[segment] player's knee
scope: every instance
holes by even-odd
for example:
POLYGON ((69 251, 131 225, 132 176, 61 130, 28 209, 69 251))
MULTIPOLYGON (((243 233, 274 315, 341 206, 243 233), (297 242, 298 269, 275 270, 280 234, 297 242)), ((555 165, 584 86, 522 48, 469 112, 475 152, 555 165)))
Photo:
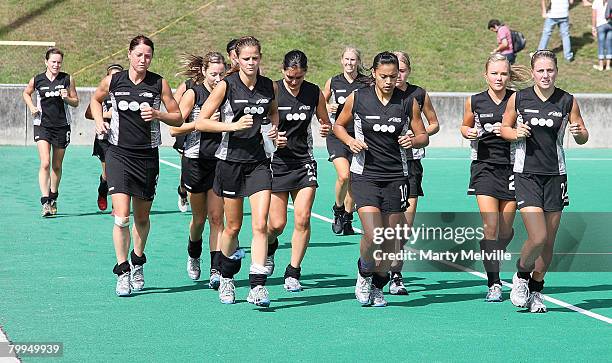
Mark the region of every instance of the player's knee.
POLYGON ((209 213, 208 218, 209 224, 218 228, 223 228, 224 219, 223 217, 223 213, 209 213))
POLYGON ((134 223, 140 225, 145 225, 149 223, 149 215, 147 214, 134 214, 134 223))
POLYGON ((115 215, 114 218, 114 224, 120 228, 124 228, 129 227, 130 223, 130 219, 128 215, 128 217, 122 217, 115 215))
POLYGON ((350 178, 350 174, 347 170, 346 172, 339 172, 338 175, 337 179, 339 183, 344 185, 344 184, 349 182, 350 178))
POLYGON ((483 226, 483 231, 485 239, 490 240, 496 240, 497 238, 498 231, 497 230, 498 226, 496 222, 492 222, 488 223, 484 223, 483 226))
POLYGON ((294 225, 295 223, 295 228, 302 231, 306 230, 310 228, 310 213, 304 212, 303 212, 296 215, 294 225))

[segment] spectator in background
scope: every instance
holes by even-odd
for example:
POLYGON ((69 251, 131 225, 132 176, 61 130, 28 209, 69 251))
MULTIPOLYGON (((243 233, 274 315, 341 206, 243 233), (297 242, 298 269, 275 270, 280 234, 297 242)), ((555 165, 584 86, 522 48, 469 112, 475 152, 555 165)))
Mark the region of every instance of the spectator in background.
POLYGON ((555 25, 558 25, 561 35, 563 47, 564 57, 568 62, 572 62, 574 58, 573 52, 571 50, 571 45, 569 29, 569 8, 570 4, 573 4, 574 0, 550 0, 547 7, 547 0, 541 0, 542 17, 545 18, 542 34, 538 47, 538 50, 546 49, 551 35, 555 25))
POLYGON ((491 54, 496 53, 500 53, 505 56, 508 60, 510 64, 514 64, 516 56, 513 50, 513 46, 512 41, 511 32, 509 28, 496 19, 493 19, 488 22, 488 28, 489 30, 497 33, 497 42, 498 46, 492 50, 491 54))
POLYGON ((592 4, 592 33, 594 37, 597 37, 598 43, 598 57, 599 63, 592 67, 602 72, 605 69, 610 70, 612 55, 612 26, 608 21, 605 16, 608 0, 595 0, 592 4), (604 59, 605 61, 605 68, 604 65, 604 59))

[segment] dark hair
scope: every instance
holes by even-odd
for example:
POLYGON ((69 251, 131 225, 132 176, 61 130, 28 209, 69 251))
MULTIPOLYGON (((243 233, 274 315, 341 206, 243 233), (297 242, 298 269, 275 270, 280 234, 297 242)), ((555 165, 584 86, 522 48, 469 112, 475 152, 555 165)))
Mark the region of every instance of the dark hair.
POLYGON ((555 54, 555 53, 550 50, 546 49, 542 49, 544 50, 539 50, 534 53, 531 59, 531 67, 532 71, 534 69, 534 65, 536 60, 542 58, 548 58, 554 61, 555 68, 558 68, 557 63, 557 58, 555 54))
POLYGON ((290 68, 299 68, 305 71, 308 69, 307 57, 305 53, 299 50, 293 50, 285 54, 283 62, 283 69, 286 70, 290 68))
POLYGON ((503 24, 497 19, 492 19, 488 21, 487 29, 495 28, 496 26, 500 26, 503 24))
POLYGON ((120 71, 123 71, 124 69, 122 65, 118 64, 112 64, 107 67, 107 74, 110 74, 111 70, 116 69, 120 71))
POLYGON ((48 60, 52 54, 59 54, 62 58, 64 57, 64 53, 58 48, 54 47, 52 47, 47 50, 45 55, 45 59, 48 60))
MULTIPOLYGON (((259 53, 261 54, 261 45, 259 41, 255 37, 251 36, 240 37, 236 42, 235 47, 236 55, 239 56, 242 49, 246 47, 256 47, 259 53)), ((240 68, 239 65, 234 65, 225 75, 228 76, 234 73, 239 71, 240 68)))
POLYGON ((181 58, 182 68, 183 70, 176 74, 176 76, 185 76, 192 80, 197 84, 201 84, 205 81, 205 76, 202 71, 202 70, 206 71, 211 63, 217 63, 226 65, 223 55, 217 52, 210 52, 203 56, 204 57, 191 54, 183 54, 181 58))
POLYGON ((129 46, 129 50, 131 51, 137 46, 141 44, 143 44, 149 46, 152 50, 152 54, 154 51, 154 44, 152 40, 146 36, 141 34, 142 35, 138 35, 132 39, 129 46))
POLYGON ((226 51, 228 55, 233 49, 234 51, 236 47, 236 43, 238 42, 238 39, 232 39, 227 43, 226 47, 226 51))

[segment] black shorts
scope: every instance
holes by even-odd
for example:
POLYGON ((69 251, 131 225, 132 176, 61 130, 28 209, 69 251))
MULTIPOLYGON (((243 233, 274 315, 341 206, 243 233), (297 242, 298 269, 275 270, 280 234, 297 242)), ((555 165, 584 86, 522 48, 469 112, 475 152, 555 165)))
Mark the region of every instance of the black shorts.
POLYGON ((56 127, 51 127, 37 126, 33 126, 34 138, 35 142, 43 140, 56 147, 64 149, 67 148, 70 143, 70 137, 71 129, 70 125, 54 128, 56 127))
POLYGON ((420 196, 424 196, 422 187, 423 169, 422 164, 420 158, 415 160, 409 160, 408 162, 409 166, 408 170, 409 170, 408 180, 409 184, 409 198, 416 198, 420 196))
POLYGON ((105 162, 105 155, 107 151, 110 146, 110 144, 107 139, 99 139, 96 137, 94 138, 93 151, 92 156, 97 156, 100 160, 101 162, 105 162))
POLYGON ((193 193, 202 193, 206 192, 212 188, 214 183, 217 160, 218 159, 188 158, 184 156, 181 159, 181 183, 188 192, 193 193))
POLYGON ((266 159, 262 161, 246 163, 218 160, 216 168, 213 190, 218 196, 229 198, 239 198, 248 197, 262 190, 271 190, 272 184, 272 176, 270 168, 270 160, 266 159))
POLYGON ((173 148, 181 155, 183 155, 184 151, 184 143, 187 135, 185 134, 177 136, 176 135, 175 142, 173 145, 173 148))
POLYGON ((374 181, 361 178, 361 176, 351 173, 351 189, 357 210, 362 207, 371 206, 380 209, 382 214, 401 213, 406 211, 408 205, 409 187, 408 179, 388 181, 374 181))
POLYGON ((567 175, 547 175, 520 173, 515 173, 515 182, 517 206, 518 210, 525 207, 537 207, 541 208, 546 212, 553 212, 562 211, 564 207, 569 205, 569 201, 567 179, 567 175))
POLYGON ((296 163, 272 162, 272 192, 285 192, 299 190, 308 187, 318 187, 317 178, 317 165, 316 161, 307 161, 296 163))
POLYGON ((334 159, 339 158, 344 158, 351 162, 353 154, 349 147, 341 141, 331 132, 326 138, 326 144, 329 155, 329 161, 333 162, 334 159))
POLYGON ((154 199, 159 172, 159 157, 157 149, 152 149, 148 155, 143 154, 136 155, 117 146, 111 145, 106 153, 106 167, 107 181, 109 189, 109 194, 122 193, 145 200, 151 201, 154 199))
POLYGON ((499 200, 511 201, 515 201, 515 178, 512 164, 500 164, 488 163, 483 161, 473 160, 471 166, 471 175, 467 195, 483 195, 493 197, 499 200))

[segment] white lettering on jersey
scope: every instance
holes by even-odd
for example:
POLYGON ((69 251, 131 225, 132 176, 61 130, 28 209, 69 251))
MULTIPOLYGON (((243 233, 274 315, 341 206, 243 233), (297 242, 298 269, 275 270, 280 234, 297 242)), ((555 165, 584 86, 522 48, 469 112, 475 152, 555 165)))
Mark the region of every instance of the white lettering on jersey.
POLYGON ((267 104, 269 103, 269 99, 265 98, 264 99, 260 99, 256 101, 256 104, 267 104))
POLYGON ((525 109, 524 112, 527 113, 539 113, 539 110, 525 109))
POLYGON ((114 92, 115 96, 121 96, 130 95, 130 92, 115 92, 115 94, 114 92))
POLYGON ((140 97, 153 98, 153 94, 150 92, 144 92, 139 94, 140 97))

